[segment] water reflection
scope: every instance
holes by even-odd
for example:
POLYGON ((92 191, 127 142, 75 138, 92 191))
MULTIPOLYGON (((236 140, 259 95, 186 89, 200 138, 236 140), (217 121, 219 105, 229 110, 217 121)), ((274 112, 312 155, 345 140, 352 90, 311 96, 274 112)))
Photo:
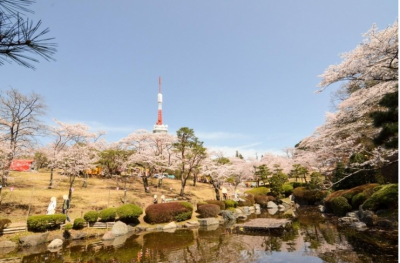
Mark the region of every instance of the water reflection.
MULTIPOLYGON (((260 232, 247 232, 233 224, 190 230, 185 229, 177 230, 173 233, 159 232, 153 232, 126 236, 117 241, 107 242, 88 240, 66 244, 61 250, 51 252, 43 249, 22 257, 20 262, 84 262, 91 263, 116 262, 120 263, 125 262, 199 262, 305 262, 397 262, 397 231, 390 233, 369 230, 361 232, 353 229, 338 227, 336 218, 324 218, 315 208, 307 208, 296 211, 298 217, 293 222, 291 228, 283 230, 271 230, 260 232)), ((285 218, 285 214, 279 212, 272 216, 265 211, 258 215, 252 214, 249 218, 264 217, 285 218)))

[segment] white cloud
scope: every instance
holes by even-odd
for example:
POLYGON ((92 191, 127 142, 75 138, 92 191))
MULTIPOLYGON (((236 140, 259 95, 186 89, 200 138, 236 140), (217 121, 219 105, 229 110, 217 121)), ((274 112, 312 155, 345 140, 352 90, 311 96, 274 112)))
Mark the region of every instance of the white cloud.
POLYGON ((244 139, 248 137, 248 136, 242 134, 236 133, 218 132, 196 132, 196 137, 197 137, 201 140, 214 140, 233 139, 244 139))

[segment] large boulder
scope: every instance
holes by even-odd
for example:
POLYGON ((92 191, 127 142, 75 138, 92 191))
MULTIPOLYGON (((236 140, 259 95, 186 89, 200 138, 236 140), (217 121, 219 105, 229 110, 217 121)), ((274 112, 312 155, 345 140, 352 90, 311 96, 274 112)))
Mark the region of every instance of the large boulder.
POLYGON ((5 240, 7 241, 0 241, 0 249, 7 248, 16 248, 17 246, 18 245, 14 242, 10 241, 5 240))
POLYGON ((19 242, 22 247, 32 247, 40 245, 46 243, 49 232, 45 232, 47 233, 43 233, 25 236, 20 238, 19 242))
POLYGON ((221 211, 222 218, 226 221, 229 221, 236 220, 236 218, 235 214, 231 211, 228 210, 225 210, 221 211))
POLYGON ((102 240, 106 241, 109 240, 113 240, 115 239, 115 235, 110 231, 108 231, 103 235, 102 240))
POLYGON ((215 225, 219 225, 219 220, 216 218, 200 218, 202 219, 198 219, 200 226, 206 226, 215 225))
POLYGON ((47 247, 50 249, 54 248, 61 247, 63 243, 63 240, 59 239, 54 239, 47 247))
POLYGON ((111 231, 117 238, 117 236, 121 236, 127 234, 129 232, 126 224, 120 221, 117 221, 113 226, 111 231))
POLYGON ((268 209, 278 209, 278 207, 274 202, 270 201, 268 201, 267 206, 268 209))
POLYGON ((186 228, 190 229, 194 228, 198 228, 199 226, 199 222, 195 221, 189 221, 185 223, 184 226, 186 228))
POLYGON ((176 222, 171 222, 167 224, 168 225, 163 226, 162 230, 164 231, 169 230, 173 230, 171 229, 175 230, 177 227, 175 223, 176 222))

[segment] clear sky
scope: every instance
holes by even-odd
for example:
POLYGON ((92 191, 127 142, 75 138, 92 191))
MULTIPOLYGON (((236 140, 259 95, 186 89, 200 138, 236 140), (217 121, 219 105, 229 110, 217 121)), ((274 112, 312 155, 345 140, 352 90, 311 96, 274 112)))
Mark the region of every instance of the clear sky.
POLYGON ((42 20, 43 28, 50 27, 50 35, 58 45, 58 51, 54 57, 56 62, 41 61, 35 64, 35 71, 13 64, 6 64, 0 68, 0 89, 14 88, 24 93, 34 91, 44 96, 49 107, 49 113, 45 118, 47 123, 52 124, 52 119, 56 118, 63 122, 88 124, 93 130, 101 129, 107 132, 106 139, 111 142, 119 140, 138 129, 152 130, 157 118, 158 77, 162 76, 163 110, 163 120, 173 135, 181 127, 191 127, 206 147, 222 149, 227 156, 232 156, 237 150, 245 156, 260 156, 266 152, 279 153, 284 147, 292 147, 324 122, 325 112, 330 111, 330 92, 339 86, 333 86, 323 93, 314 94, 320 80, 318 76, 330 65, 341 62, 339 54, 353 50, 363 39, 362 34, 368 31, 375 22, 380 30, 392 24, 398 19, 398 0, 338 0, 332 1, 307 0, 203 1, 163 0, 145 1, 123 0, 114 1, 96 0, 87 1, 77 0, 41 0, 31 6, 35 14, 29 16, 35 21, 42 20))

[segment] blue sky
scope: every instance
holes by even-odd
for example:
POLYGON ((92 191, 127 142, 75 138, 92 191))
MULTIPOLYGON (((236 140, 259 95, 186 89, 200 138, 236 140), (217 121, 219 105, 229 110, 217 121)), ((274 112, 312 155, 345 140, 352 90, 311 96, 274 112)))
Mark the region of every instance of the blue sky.
POLYGON ((398 2, 394 0, 278 1, 227 1, 169 1, 98 0, 86 1, 70 0, 66 1, 48 0, 31 5, 36 14, 28 16, 35 21, 41 19, 44 27, 50 27, 49 36, 54 37, 58 47, 54 62, 39 61, 35 71, 13 64, 1 66, 0 89, 15 88, 24 93, 34 91, 44 96, 50 109, 45 121, 50 124, 53 118, 72 123, 80 122, 88 125, 94 130, 101 129, 107 131, 107 141, 116 141, 139 129, 151 130, 157 119, 158 76, 162 76, 163 110, 163 120, 173 135, 181 127, 191 127, 206 147, 220 149, 229 157, 237 150, 245 156, 260 156, 266 152, 279 153, 284 147, 292 147, 324 122, 325 112, 331 110, 329 93, 339 86, 334 85, 322 93, 314 94, 320 80, 318 76, 330 65, 341 62, 339 54, 354 49, 363 39, 362 34, 369 30, 374 22, 380 30, 390 25, 398 18, 398 2))

